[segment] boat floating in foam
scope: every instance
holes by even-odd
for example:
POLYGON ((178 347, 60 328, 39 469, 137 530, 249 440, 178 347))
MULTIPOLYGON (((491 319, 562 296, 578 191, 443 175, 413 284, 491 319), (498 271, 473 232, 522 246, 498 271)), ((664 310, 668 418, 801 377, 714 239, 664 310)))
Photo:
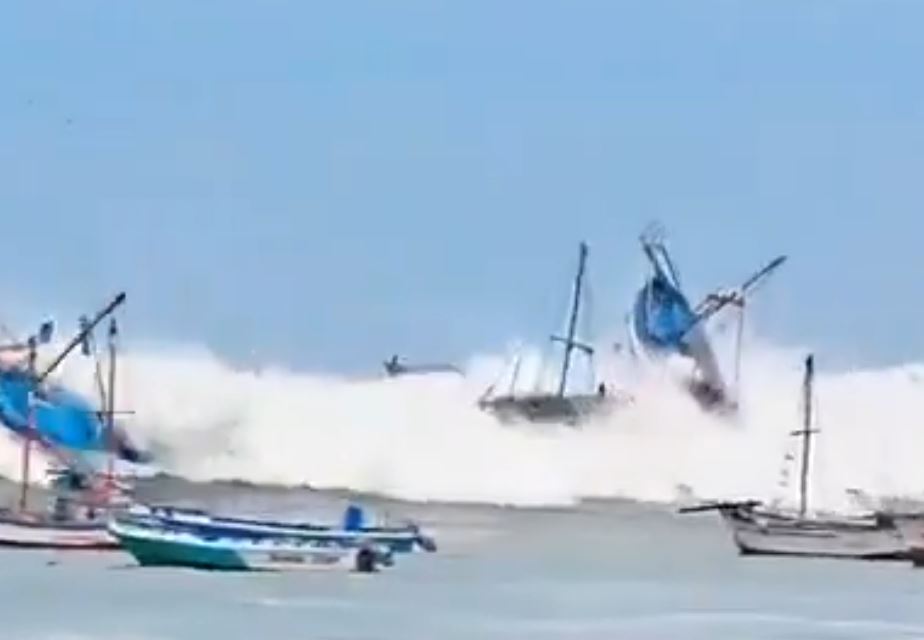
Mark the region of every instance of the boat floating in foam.
POLYGON ((574 280, 567 330, 564 336, 552 335, 551 342, 563 346, 562 359, 556 389, 552 391, 521 392, 517 390, 520 361, 518 357, 514 363, 508 391, 500 394, 496 393, 496 385, 491 385, 478 401, 479 408, 491 414, 503 423, 520 422, 567 424, 574 426, 593 418, 607 415, 617 408, 632 401, 628 395, 615 391, 603 383, 595 384, 591 381, 590 390, 574 392, 569 386, 569 376, 572 372, 573 358, 578 353, 587 357, 589 369, 593 372, 594 347, 578 339, 577 332, 585 286, 586 266, 589 250, 583 241, 579 246, 578 268, 574 280))
POLYGON ((894 518, 884 513, 874 513, 857 517, 839 516, 819 516, 811 514, 808 507, 811 447, 812 436, 818 432, 812 428, 812 396, 814 373, 814 361, 811 355, 806 358, 803 388, 803 424, 801 429, 791 433, 801 438, 802 448, 799 499, 799 506, 797 512, 765 507, 757 500, 715 502, 681 509, 681 514, 712 510, 718 511, 731 532, 735 544, 742 555, 763 555, 821 557, 876 560, 900 560, 908 558, 908 545, 894 518))

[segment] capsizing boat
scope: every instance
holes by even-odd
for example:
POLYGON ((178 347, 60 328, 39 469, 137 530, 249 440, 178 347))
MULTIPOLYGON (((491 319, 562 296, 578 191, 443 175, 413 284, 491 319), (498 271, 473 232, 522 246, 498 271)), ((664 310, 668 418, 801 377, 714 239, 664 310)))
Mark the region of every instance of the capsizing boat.
MULTIPOLYGON (((110 382, 108 392, 103 387, 101 371, 96 369, 104 407, 101 411, 90 411, 90 405, 68 390, 49 382, 49 377, 75 348, 81 346, 88 354, 94 328, 113 313, 125 301, 125 293, 120 293, 91 319, 82 320, 80 330, 50 364, 40 371, 37 366, 37 345, 49 342, 51 327, 45 322, 37 333, 25 341, 27 367, 5 363, 0 368, 0 422, 20 438, 22 447, 20 494, 16 505, 0 509, 0 546, 21 548, 67 550, 116 550, 119 546, 106 529, 109 512, 127 506, 126 494, 110 471, 104 475, 87 463, 82 454, 105 445, 108 449, 110 464, 115 456, 135 458, 134 454, 126 453, 127 442, 115 428, 113 403, 114 389, 116 323, 113 317, 109 328, 110 382), (53 460, 47 509, 37 511, 31 504, 34 500, 30 471, 33 447, 40 449, 53 460)), ((22 344, 2 346, 3 353, 20 351, 22 344)))

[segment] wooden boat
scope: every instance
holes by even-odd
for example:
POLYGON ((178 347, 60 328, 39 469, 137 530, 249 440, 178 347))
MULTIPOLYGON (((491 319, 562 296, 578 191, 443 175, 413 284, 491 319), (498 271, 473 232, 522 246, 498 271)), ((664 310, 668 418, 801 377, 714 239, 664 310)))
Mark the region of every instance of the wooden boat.
MULTIPOLYGON (((118 550, 119 544, 107 531, 107 520, 111 510, 125 506, 118 501, 122 496, 111 472, 104 476, 91 469, 84 468, 80 460, 46 437, 35 426, 36 407, 42 401, 41 394, 45 381, 76 347, 87 344, 95 327, 125 301, 125 294, 120 294, 91 320, 84 322, 80 331, 42 372, 36 370, 36 350, 40 334, 47 332, 45 324, 37 335, 27 340, 29 366, 26 379, 30 384, 28 395, 28 422, 22 437, 21 489, 18 504, 12 508, 0 509, 0 546, 21 548, 71 550, 118 550), (32 510, 30 503, 30 464, 33 446, 39 447, 55 461, 59 468, 53 470, 49 508, 44 511, 32 510)), ((110 362, 110 389, 101 414, 106 415, 107 438, 110 443, 110 466, 114 447, 112 393, 114 376, 116 324, 113 319, 109 332, 110 362)))
POLYGON ((492 414, 500 421, 506 423, 522 421, 537 423, 551 423, 577 425, 590 418, 606 415, 615 408, 630 401, 629 396, 614 392, 601 382, 591 392, 575 393, 569 391, 569 376, 575 351, 582 353, 592 360, 594 353, 594 347, 577 340, 577 330, 585 278, 588 247, 583 241, 579 246, 578 267, 574 282, 566 336, 551 335, 551 342, 563 345, 562 363, 556 392, 540 391, 529 393, 521 393, 515 390, 519 371, 519 358, 515 362, 508 393, 495 395, 495 385, 490 386, 478 401, 479 408, 492 414))
POLYGON ((249 518, 216 516, 204 511, 165 506, 137 506, 122 516, 122 520, 150 527, 166 529, 208 537, 246 537, 250 536, 286 538, 295 537, 320 543, 333 543, 349 547, 359 547, 368 544, 384 547, 395 553, 405 553, 420 550, 434 553, 437 548, 435 540, 424 532, 414 523, 408 523, 402 526, 370 526, 364 522, 364 514, 359 507, 352 505, 346 509, 342 526, 311 523, 284 522, 249 518))
POLYGON ((680 509, 683 514, 717 509, 731 531, 734 542, 742 555, 775 555, 879 560, 902 560, 908 557, 907 545, 893 518, 881 513, 852 517, 842 516, 822 517, 810 514, 808 506, 808 489, 811 439, 817 430, 812 429, 812 395, 814 375, 814 361, 811 355, 806 358, 803 388, 803 428, 791 434, 802 438, 802 451, 798 511, 791 512, 763 507, 761 501, 717 502, 680 509))
MULTIPOLYGON (((118 543, 108 532, 106 526, 106 515, 102 512, 90 512, 82 517, 71 515, 62 518, 53 513, 34 513, 20 510, 2 509, 0 513, 0 546, 18 548, 61 550, 118 550, 118 543)), ((61 503, 56 499, 56 505, 61 503)))
POLYGON ((289 570, 350 569, 360 572, 372 572, 392 563, 391 552, 371 544, 356 546, 338 544, 336 540, 322 541, 312 536, 281 536, 277 532, 263 535, 253 530, 241 535, 222 535, 215 533, 201 533, 194 530, 160 526, 134 518, 116 517, 109 524, 109 531, 126 551, 142 566, 163 566, 225 571, 282 571, 289 570))
POLYGON ((738 409, 737 400, 740 384, 743 331, 748 300, 786 260, 785 256, 776 257, 736 287, 712 292, 694 307, 684 291, 678 270, 665 244, 663 228, 654 223, 640 235, 642 249, 651 267, 650 274, 636 296, 627 324, 629 351, 637 359, 653 363, 663 362, 670 356, 680 356, 693 364, 692 375, 685 380, 684 386, 704 409, 721 414, 734 414, 738 409), (730 383, 720 368, 712 342, 705 328, 710 319, 727 309, 737 310, 734 380, 730 383))

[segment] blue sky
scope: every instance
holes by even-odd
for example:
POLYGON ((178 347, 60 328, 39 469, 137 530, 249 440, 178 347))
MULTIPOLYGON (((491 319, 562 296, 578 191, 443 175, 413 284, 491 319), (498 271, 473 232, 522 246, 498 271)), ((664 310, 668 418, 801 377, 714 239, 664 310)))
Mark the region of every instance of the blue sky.
POLYGON ((129 290, 131 330, 142 337, 205 344, 230 358, 272 360, 304 368, 358 371, 373 368, 388 353, 453 358, 503 346, 510 337, 542 336, 560 322, 578 239, 590 241, 597 327, 617 322, 643 266, 635 237, 652 218, 664 223, 691 290, 732 282, 775 253, 787 252, 792 260, 762 295, 761 332, 785 343, 810 344, 846 362, 873 364, 916 359, 924 355, 924 298, 920 294, 924 157, 923 5, 910 1, 839 1, 437 2, 172 1, 128 2, 13 2, 0 24, 0 232, 7 255, 0 276, 4 318, 17 320, 49 310, 66 316, 102 300, 118 287, 129 290))

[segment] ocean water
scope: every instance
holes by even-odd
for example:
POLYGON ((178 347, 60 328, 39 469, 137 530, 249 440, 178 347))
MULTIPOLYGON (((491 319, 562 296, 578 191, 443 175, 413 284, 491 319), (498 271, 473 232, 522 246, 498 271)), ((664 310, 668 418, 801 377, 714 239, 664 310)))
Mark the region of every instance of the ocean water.
MULTIPOLYGON (((361 501, 381 515, 415 517, 438 537, 439 553, 402 556, 394 567, 372 576, 345 573, 221 573, 139 568, 123 553, 68 554, 24 551, 0 552, 4 580, 0 581, 0 636, 5 640, 270 640, 425 640, 458 638, 632 640, 675 638, 694 639, 877 639, 924 638, 924 573, 905 564, 817 560, 744 558, 737 556, 726 532, 715 515, 677 516, 665 507, 620 501, 594 501, 567 508, 522 509, 381 501, 369 498, 361 501)), ((338 493, 222 486, 190 490, 190 486, 160 486, 156 481, 145 489, 149 496, 171 501, 184 494, 187 504, 293 517, 314 513, 334 518, 347 499, 338 493)))
MULTIPOLYGON (((615 357, 601 358, 604 377, 635 397, 630 407, 581 428, 502 426, 477 409, 474 402, 501 369, 503 357, 473 357, 462 375, 350 378, 269 368, 242 371, 201 350, 142 348, 129 352, 120 368, 120 406, 136 411, 128 430, 157 454, 160 469, 171 474, 140 482, 140 500, 203 506, 222 513, 336 520, 349 499, 358 499, 381 515, 413 517, 435 533, 440 553, 400 557, 397 566, 373 576, 342 574, 218 574, 136 567, 125 555, 0 552, 0 640, 237 640, 428 640, 460 638, 599 639, 924 638, 924 573, 905 565, 816 560, 739 558, 716 515, 676 516, 671 506, 679 497, 793 499, 792 431, 798 424, 802 350, 750 344, 738 415, 727 419, 706 413, 682 391, 683 370, 625 368, 615 357)), ((816 390, 817 437, 812 460, 811 504, 822 509, 852 508, 847 490, 860 489, 872 499, 920 500, 924 489, 920 417, 924 411, 924 365, 915 363, 878 370, 829 370, 822 359, 816 390)), ((73 360, 62 371, 64 380, 93 394, 89 363, 73 360)), ((0 440, 0 474, 16 478, 20 456, 17 444, 0 440)), ((524 367, 522 378, 543 377, 538 364, 524 367)))

